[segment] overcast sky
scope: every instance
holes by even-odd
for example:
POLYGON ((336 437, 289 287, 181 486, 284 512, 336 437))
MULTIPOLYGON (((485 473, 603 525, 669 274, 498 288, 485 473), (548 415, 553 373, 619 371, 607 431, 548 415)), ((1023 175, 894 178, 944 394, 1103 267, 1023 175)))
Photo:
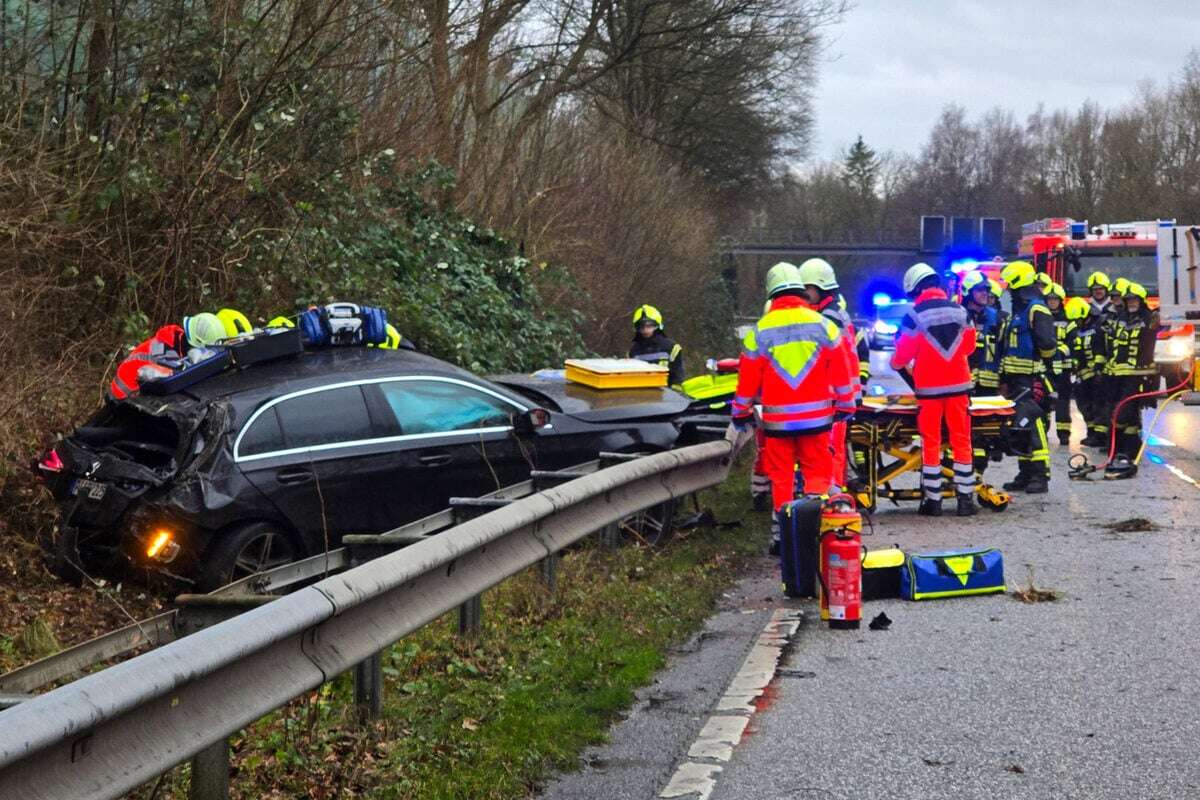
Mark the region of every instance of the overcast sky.
POLYGON ((1129 102, 1143 78, 1163 83, 1178 71, 1190 49, 1200 47, 1200 0, 1155 0, 1150 2, 993 0, 858 0, 843 22, 827 31, 828 49, 821 67, 816 100, 816 138, 813 155, 822 158, 835 157, 860 134, 877 151, 893 149, 916 154, 945 103, 964 105, 972 118, 997 105, 1013 110, 1020 122, 1042 102, 1048 108, 1075 108, 1090 98, 1109 108, 1129 102))

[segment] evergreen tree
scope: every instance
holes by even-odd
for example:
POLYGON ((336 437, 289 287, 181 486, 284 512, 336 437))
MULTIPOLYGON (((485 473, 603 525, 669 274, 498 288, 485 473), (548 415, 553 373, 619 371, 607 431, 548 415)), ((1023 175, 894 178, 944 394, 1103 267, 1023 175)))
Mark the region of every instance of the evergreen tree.
POLYGON ((875 193, 876 183, 880 167, 880 161, 875 151, 865 144, 861 133, 848 151, 844 160, 843 169, 843 179, 851 190, 862 198, 873 197, 875 193))

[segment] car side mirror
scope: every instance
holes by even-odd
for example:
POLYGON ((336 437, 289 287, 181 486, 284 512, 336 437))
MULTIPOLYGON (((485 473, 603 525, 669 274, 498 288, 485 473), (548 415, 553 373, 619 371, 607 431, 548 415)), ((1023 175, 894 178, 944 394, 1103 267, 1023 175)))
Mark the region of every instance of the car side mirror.
POLYGON ((512 426, 517 433, 530 434, 546 427, 550 424, 550 412, 545 409, 535 407, 524 412, 512 414, 512 426))

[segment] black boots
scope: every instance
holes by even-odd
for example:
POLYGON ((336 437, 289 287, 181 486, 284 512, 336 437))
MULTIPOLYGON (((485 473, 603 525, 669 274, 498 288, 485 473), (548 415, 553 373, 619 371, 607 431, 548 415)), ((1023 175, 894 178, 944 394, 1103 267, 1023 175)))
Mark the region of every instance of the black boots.
POLYGON ((1025 472, 1019 472, 1015 478, 1011 481, 1004 483, 1001 487, 1006 491, 1014 491, 1025 490, 1032 480, 1032 476, 1025 472))
POLYGON ((975 497, 974 493, 969 494, 963 493, 957 493, 957 504, 956 515, 960 517, 973 516, 978 513, 978 508, 975 502, 975 497))
POLYGON ((942 512, 942 504, 941 499, 934 500, 926 498, 921 501, 918 511, 919 515, 935 517, 941 516, 942 512))

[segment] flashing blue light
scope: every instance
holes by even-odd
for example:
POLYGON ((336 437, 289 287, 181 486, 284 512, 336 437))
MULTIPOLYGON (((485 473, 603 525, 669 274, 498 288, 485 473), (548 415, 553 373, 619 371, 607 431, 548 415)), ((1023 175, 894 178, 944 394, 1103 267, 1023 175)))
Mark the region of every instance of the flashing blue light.
POLYGON ((891 296, 882 292, 878 292, 873 295, 872 302, 876 307, 885 307, 891 305, 893 301, 891 296))
POLYGON ((961 259, 953 261, 950 268, 955 275, 976 270, 980 263, 974 259, 961 259))
POLYGON ((884 334, 895 334, 898 330, 898 326, 887 322, 883 320, 877 320, 874 324, 874 329, 877 333, 884 334))
POLYGON ((1162 457, 1152 453, 1147 453, 1147 458, 1152 462, 1156 464, 1164 464, 1165 461, 1162 457))

